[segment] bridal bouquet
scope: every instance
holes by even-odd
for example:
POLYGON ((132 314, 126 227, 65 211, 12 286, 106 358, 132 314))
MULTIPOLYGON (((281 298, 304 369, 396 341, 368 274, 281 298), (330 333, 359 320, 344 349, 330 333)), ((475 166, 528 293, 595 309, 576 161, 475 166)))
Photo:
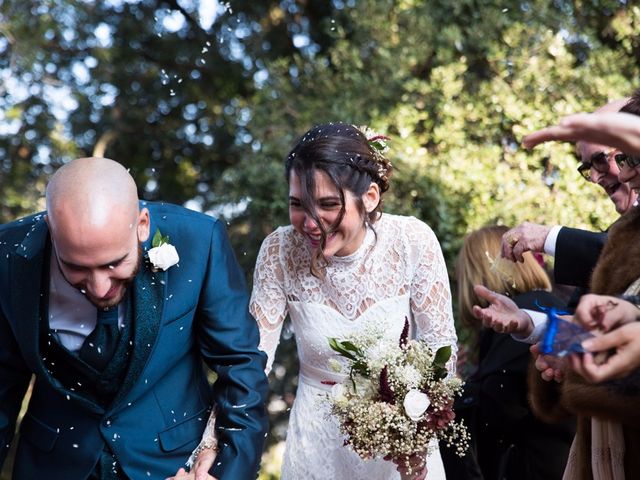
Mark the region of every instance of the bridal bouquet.
MULTIPOLYGON (((462 382, 456 378, 448 377, 445 365, 451 354, 451 346, 441 347, 435 353, 421 340, 408 340, 409 323, 405 318, 405 326, 398 342, 385 339, 382 332, 369 331, 361 335, 340 340, 333 338, 329 339, 330 347, 347 360, 348 376, 343 383, 334 384, 328 397, 331 413, 338 418, 341 430, 346 436, 345 445, 349 445, 362 458, 383 457, 404 465, 411 472, 410 458, 414 455, 426 455, 431 439, 443 440, 450 446, 455 446, 457 455, 463 456, 468 446, 468 434, 463 423, 454 423, 453 397, 461 392, 462 382)), ((344 365, 336 359, 331 365, 335 371, 345 371, 344 365)))

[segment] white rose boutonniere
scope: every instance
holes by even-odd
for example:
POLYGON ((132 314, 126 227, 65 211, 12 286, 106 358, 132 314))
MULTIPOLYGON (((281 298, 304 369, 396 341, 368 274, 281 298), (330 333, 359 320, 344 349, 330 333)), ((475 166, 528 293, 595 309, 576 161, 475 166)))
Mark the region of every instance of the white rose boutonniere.
POLYGON ((152 247, 148 252, 149 259, 153 265, 154 271, 162 270, 165 271, 172 266, 179 262, 179 256, 175 247, 169 243, 169 237, 162 235, 159 229, 157 229, 152 240, 152 247))
POLYGON ((406 413, 408 417, 415 421, 420 420, 424 413, 430 405, 430 400, 426 394, 417 390, 410 390, 406 395, 403 404, 406 413))

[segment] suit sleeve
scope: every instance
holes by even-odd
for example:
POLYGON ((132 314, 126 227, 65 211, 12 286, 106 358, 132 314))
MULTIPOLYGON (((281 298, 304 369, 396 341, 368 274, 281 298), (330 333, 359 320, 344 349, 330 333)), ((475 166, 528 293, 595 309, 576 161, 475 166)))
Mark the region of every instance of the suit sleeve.
POLYGON ((591 275, 607 238, 607 232, 591 232, 584 230, 563 227, 558 234, 555 257, 554 276, 557 283, 575 286, 583 288, 588 288, 591 275))
POLYGON ((13 333, 4 314, 0 307, 0 470, 4 462, 15 431, 16 420, 31 377, 31 373, 23 362, 22 357, 13 333))
POLYGON ((248 296, 244 276, 229 243, 225 229, 219 221, 214 223, 206 276, 198 307, 197 341, 203 358, 207 365, 217 373, 218 377, 213 388, 213 398, 217 409, 216 430, 220 450, 210 473, 220 480, 248 478, 255 478, 259 466, 268 426, 265 404, 268 392, 268 386, 265 374, 266 355, 258 349, 259 335, 256 323, 248 312, 248 296))

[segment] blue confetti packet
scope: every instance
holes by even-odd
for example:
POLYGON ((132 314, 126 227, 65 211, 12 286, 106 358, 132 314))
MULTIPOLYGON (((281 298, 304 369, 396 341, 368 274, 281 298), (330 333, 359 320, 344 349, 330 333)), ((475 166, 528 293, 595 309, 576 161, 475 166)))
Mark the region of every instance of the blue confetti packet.
POLYGON ((547 320, 541 343, 540 350, 542 354, 562 357, 571 353, 584 353, 585 351, 580 343, 585 340, 593 336, 593 334, 580 325, 559 318, 558 314, 563 314, 554 308, 542 308, 547 314, 547 320))

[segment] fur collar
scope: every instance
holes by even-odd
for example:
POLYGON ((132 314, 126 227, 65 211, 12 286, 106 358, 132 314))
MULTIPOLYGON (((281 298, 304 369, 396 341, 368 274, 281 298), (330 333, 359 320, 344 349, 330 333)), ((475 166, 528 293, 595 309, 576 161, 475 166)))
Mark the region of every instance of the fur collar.
POLYGON ((640 277, 640 207, 634 207, 615 222, 609 230, 608 238, 592 274, 590 291, 597 294, 610 295, 622 295, 634 281, 640 277))

